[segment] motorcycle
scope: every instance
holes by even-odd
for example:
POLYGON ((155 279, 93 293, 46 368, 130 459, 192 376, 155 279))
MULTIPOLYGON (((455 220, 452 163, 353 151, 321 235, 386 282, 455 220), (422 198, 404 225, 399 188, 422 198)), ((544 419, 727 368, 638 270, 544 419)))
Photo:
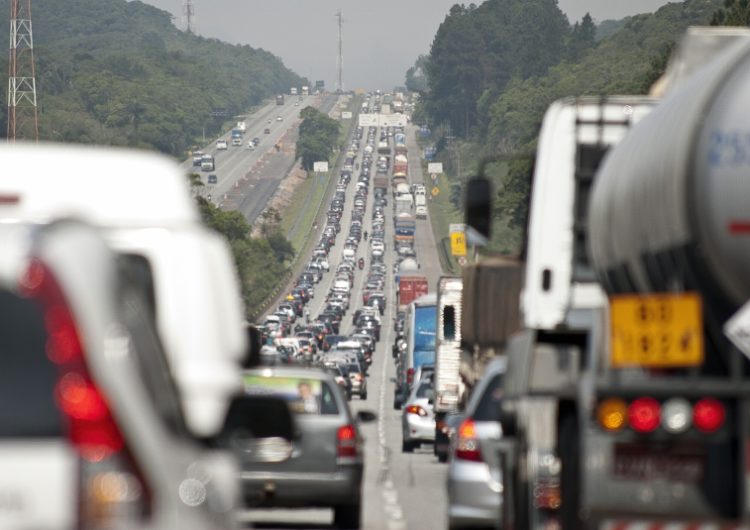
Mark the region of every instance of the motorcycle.
POLYGON ((360 258, 358 262, 358 265, 360 270, 364 269, 364 267, 365 263, 363 258, 360 258))

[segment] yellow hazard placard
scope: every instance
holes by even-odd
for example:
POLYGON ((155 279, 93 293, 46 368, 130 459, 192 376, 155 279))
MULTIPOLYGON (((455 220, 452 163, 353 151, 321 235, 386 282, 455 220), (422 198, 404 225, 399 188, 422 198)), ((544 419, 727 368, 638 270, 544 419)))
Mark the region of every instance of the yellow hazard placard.
POLYGON ((437 197, 439 195, 440 191, 438 187, 436 186, 431 189, 431 193, 433 197, 437 197))
POLYGON ((679 294, 621 295, 610 297, 611 351, 611 366, 616 367, 640 367, 663 368, 698 366, 703 363, 704 355, 703 330, 701 299, 697 293, 683 293, 679 294))
POLYGON ((453 256, 467 256, 466 240, 464 232, 453 232, 450 234, 451 246, 451 252, 453 256))

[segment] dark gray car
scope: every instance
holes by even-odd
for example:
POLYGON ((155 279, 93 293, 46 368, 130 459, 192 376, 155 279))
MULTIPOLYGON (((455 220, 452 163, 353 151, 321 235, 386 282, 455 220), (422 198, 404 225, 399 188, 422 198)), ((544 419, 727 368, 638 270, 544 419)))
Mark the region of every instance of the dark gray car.
POLYGON ((281 446, 278 451, 264 452, 265 455, 274 453, 275 458, 267 458, 252 451, 254 444, 248 443, 246 449, 235 443, 242 466, 241 479, 245 505, 250 506, 289 507, 332 507, 334 511, 334 523, 341 528, 359 528, 361 513, 361 485, 364 460, 362 442, 357 422, 374 419, 374 414, 366 413, 353 416, 338 386, 331 375, 322 370, 291 367, 274 367, 245 371, 246 392, 251 395, 270 395, 284 399, 294 414, 297 432, 287 452, 281 446))

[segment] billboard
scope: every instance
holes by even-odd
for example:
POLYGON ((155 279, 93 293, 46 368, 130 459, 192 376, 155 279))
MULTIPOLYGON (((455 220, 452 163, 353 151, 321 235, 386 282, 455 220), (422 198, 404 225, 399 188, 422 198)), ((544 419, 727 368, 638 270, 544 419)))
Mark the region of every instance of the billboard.
POLYGON ((328 161, 318 161, 314 162, 314 172, 319 173, 324 173, 329 171, 329 168, 328 161))

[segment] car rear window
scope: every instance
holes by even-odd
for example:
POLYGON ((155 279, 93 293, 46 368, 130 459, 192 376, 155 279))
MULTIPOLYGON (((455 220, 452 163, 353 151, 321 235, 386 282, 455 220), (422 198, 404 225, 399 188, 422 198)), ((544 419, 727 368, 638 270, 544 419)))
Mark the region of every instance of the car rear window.
POLYGON ((271 395, 284 399, 295 414, 306 415, 335 415, 340 413, 333 393, 327 383, 318 379, 300 377, 274 376, 270 377, 252 374, 244 376, 246 393, 253 395, 271 395))
POLYGON ((434 390, 433 385, 431 381, 423 381, 419 386, 416 393, 416 397, 420 398, 424 398, 431 399, 434 397, 434 390))
POLYGON ((479 421, 497 421, 499 412, 500 403, 503 396, 503 374, 496 374, 485 388, 477 407, 473 415, 474 420, 479 421))
POLYGON ((57 368, 48 358, 46 352, 47 335, 39 306, 35 302, 21 298, 9 291, 0 289, 0 383, 0 438, 61 436, 63 429, 63 418, 54 401, 53 391, 57 378, 57 368))

